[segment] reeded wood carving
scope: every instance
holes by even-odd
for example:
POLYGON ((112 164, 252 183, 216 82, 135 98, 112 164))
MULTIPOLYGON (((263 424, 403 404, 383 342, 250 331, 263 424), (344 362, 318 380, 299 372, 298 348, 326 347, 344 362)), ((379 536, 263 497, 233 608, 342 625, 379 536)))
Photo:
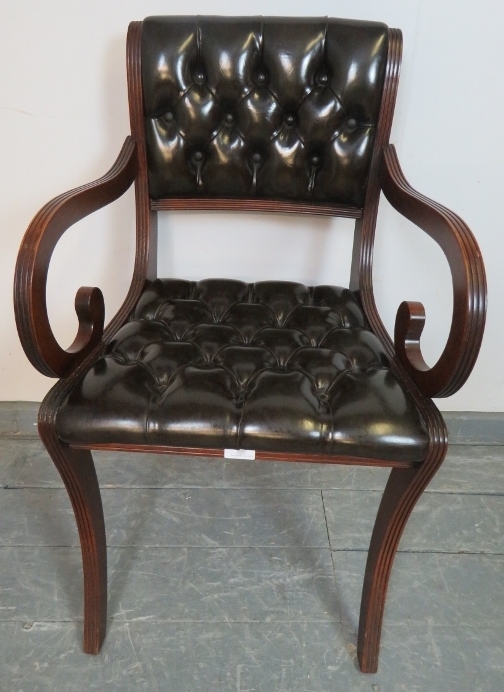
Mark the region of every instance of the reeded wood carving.
POLYGON ((98 288, 81 287, 76 295, 75 307, 79 322, 78 333, 72 345, 66 350, 61 348, 54 337, 47 314, 46 293, 47 274, 51 257, 58 240, 69 227, 86 216, 115 200, 124 193, 136 178, 138 167, 135 142, 128 136, 116 161, 107 174, 98 180, 65 193, 53 199, 40 210, 31 223, 24 237, 16 266, 14 293, 16 322, 23 347, 31 363, 43 374, 53 377, 64 377, 71 372, 102 339, 104 323, 104 305, 102 293, 98 288))
POLYGON ((468 226, 453 212, 421 195, 410 186, 403 175, 394 146, 389 144, 384 150, 380 172, 380 182, 385 196, 395 209, 422 229, 439 244, 446 256, 451 270, 453 287, 453 312, 451 328, 445 348, 437 363, 431 369, 424 361, 420 346, 420 337, 425 323, 425 315, 423 305, 417 302, 403 302, 397 311, 394 342, 397 356, 419 388, 428 397, 447 397, 456 392, 464 383, 472 370, 481 345, 486 313, 486 286, 484 266, 479 248, 468 226))

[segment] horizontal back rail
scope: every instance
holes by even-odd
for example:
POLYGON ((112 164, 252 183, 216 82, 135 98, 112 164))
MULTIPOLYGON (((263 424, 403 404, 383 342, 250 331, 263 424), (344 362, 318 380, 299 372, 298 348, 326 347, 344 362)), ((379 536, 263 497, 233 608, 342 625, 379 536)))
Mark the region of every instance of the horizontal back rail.
POLYGON ((345 205, 306 203, 283 200, 249 199, 191 198, 163 198, 156 200, 151 200, 151 209, 155 211, 171 211, 178 210, 201 211, 234 211, 267 212, 309 214, 358 219, 362 217, 362 208, 345 205))

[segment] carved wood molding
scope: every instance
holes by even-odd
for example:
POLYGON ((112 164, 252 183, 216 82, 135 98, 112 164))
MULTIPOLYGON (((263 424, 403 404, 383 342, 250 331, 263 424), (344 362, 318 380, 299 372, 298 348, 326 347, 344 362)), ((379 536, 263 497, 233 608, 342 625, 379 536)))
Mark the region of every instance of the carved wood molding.
POLYGON ((23 239, 16 266, 14 288, 14 302, 17 327, 24 350, 31 363, 43 374, 53 377, 64 377, 99 344, 103 334, 104 318, 104 305, 102 293, 98 288, 82 287, 78 290, 75 301, 75 307, 79 322, 78 333, 72 345, 65 350, 59 346, 51 329, 47 312, 46 287, 50 259, 57 243, 65 231, 76 222, 120 197, 129 187, 137 175, 138 165, 135 142, 128 136, 116 161, 106 175, 95 181, 67 192, 53 199, 40 210, 31 223, 23 239))
POLYGON ((456 392, 464 383, 472 370, 478 354, 482 340, 486 313, 486 284, 484 266, 477 242, 465 222, 452 211, 416 192, 408 183, 400 167, 396 151, 392 144, 384 149, 380 174, 380 182, 385 196, 395 209, 423 230, 439 244, 447 258, 452 275, 453 293, 453 309, 452 322, 446 346, 437 363, 431 368, 425 363, 420 346, 420 338, 425 322, 425 313, 423 305, 417 302, 403 302, 397 311, 394 342, 397 357, 423 393, 431 397, 447 397, 456 392))
POLYGON ((151 201, 151 209, 159 211, 189 210, 194 211, 231 211, 268 212, 306 214, 359 219, 362 215, 362 209, 356 207, 334 204, 299 202, 285 200, 253 199, 196 198, 165 198, 151 201))

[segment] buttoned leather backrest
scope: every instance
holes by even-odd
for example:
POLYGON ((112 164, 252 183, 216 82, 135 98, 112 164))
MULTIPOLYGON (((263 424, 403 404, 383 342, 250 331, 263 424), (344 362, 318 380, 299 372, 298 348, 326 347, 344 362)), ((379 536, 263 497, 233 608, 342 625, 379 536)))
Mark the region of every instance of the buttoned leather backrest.
POLYGON ((326 202, 358 206, 363 205, 384 81, 388 38, 387 26, 379 23, 323 18, 199 17, 151 17, 144 20, 142 30, 142 77, 150 195, 154 199, 178 197, 262 198, 326 202))

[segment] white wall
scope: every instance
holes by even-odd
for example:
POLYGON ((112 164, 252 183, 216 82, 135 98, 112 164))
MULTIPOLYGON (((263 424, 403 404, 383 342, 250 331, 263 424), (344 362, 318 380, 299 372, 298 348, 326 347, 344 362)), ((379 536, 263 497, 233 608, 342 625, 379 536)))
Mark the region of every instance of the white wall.
MULTIPOLYGON (((53 381, 38 374, 27 361, 17 340, 11 300, 14 262, 24 230, 35 212, 54 195, 102 175, 112 163, 128 130, 127 102, 124 57, 127 23, 147 15, 169 13, 234 14, 237 6, 227 1, 121 0, 0 0, 0 160, 1 164, 0 209, 2 248, 0 259, 0 324, 0 400, 40 400, 53 381)), ((486 261, 490 293, 488 324, 480 359, 469 381, 455 397, 438 402, 444 410, 504 411, 504 389, 501 317, 504 292, 504 271, 501 267, 504 243, 500 209, 504 179, 502 52, 503 5, 485 0, 331 0, 312 0, 309 14, 380 20, 403 29, 405 43, 402 76, 393 135, 406 176, 414 187, 458 212, 474 230, 486 261)), ((180 214, 161 220, 160 274, 194 278, 223 275, 246 279, 285 278, 311 282, 347 282, 352 227, 349 221, 281 217, 180 214)), ((131 191, 117 203, 75 226, 63 238, 53 258, 49 282, 50 321, 64 346, 72 342, 76 326, 73 310, 74 291, 81 285, 99 285, 105 293, 108 317, 113 315, 128 287, 133 259, 133 198, 131 191)), ((428 310, 423 352, 431 363, 441 351, 450 319, 450 300, 443 298, 449 285, 447 264, 433 242, 409 223, 403 221, 385 203, 380 214, 375 276, 378 303, 388 327, 392 329, 396 308, 402 300, 422 300, 428 310)), ((243 0, 240 14, 306 15, 307 3, 296 0, 272 2, 243 0)))

